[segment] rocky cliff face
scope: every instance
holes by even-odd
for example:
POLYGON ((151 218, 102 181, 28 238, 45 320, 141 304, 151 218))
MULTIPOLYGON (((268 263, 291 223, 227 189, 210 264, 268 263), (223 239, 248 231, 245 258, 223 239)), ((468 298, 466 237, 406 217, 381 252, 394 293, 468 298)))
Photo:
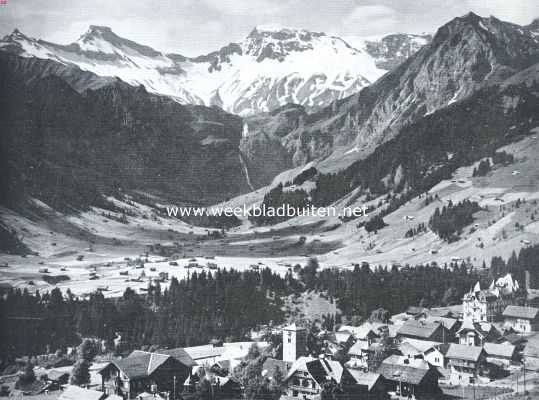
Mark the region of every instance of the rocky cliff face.
POLYGON ((4 53, 0 55, 0 78, 3 130, 1 138, 3 181, 2 203, 13 206, 29 196, 37 198, 54 207, 66 209, 79 209, 103 203, 105 196, 128 192, 142 192, 175 202, 210 204, 249 190, 239 158, 242 123, 240 118, 218 109, 210 109, 200 106, 182 106, 169 98, 150 94, 142 87, 132 87, 119 80, 108 82, 83 71, 71 69, 55 74, 63 68, 52 61, 24 59, 4 53))
POLYGON ((380 144, 392 138, 405 126, 440 109, 462 100, 483 87, 501 82, 505 79, 539 61, 539 38, 531 29, 501 21, 493 17, 483 18, 471 13, 463 17, 454 19, 438 30, 431 43, 421 48, 418 52, 373 84, 347 99, 335 102, 323 110, 310 116, 304 125, 290 132, 283 141, 292 154, 296 166, 315 159, 328 157, 357 159, 369 154, 380 144))
POLYGON ((427 44, 432 40, 432 36, 427 34, 420 35, 406 34, 390 34, 376 41, 370 40, 366 40, 362 46, 369 54, 375 58, 377 67, 390 71, 395 68, 409 57, 416 53, 422 47, 427 44))

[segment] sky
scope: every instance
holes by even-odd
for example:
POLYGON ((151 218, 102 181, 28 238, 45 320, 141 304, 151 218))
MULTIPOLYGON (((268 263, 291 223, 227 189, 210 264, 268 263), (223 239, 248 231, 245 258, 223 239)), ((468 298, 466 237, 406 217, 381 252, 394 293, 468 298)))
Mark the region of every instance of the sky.
POLYGON ((412 33, 434 33, 438 27, 455 17, 464 15, 470 11, 486 17, 493 15, 500 19, 524 25, 539 17, 539 0, 400 0, 396 1, 340 0, 171 0, 149 1, 114 0, 6 0, 6 4, 0 6, 0 37, 17 28, 27 35, 62 44, 72 43, 88 29, 88 25, 103 25, 111 27, 116 34, 165 52, 173 52, 189 56, 204 54, 217 49, 229 43, 241 40, 257 25, 274 24, 323 32, 342 37, 353 43, 358 37, 373 36, 399 32, 412 33))

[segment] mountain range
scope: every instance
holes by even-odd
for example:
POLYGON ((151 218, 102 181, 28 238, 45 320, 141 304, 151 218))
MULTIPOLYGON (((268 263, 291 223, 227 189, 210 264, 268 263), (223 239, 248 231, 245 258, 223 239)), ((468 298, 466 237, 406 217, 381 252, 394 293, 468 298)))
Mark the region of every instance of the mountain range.
POLYGON ((18 30, 3 38, 0 44, 1 49, 21 56, 53 60, 65 65, 74 65, 85 71, 92 72, 99 76, 118 77, 130 84, 137 86, 142 84, 150 92, 171 96, 182 104, 215 105, 233 114, 248 115, 271 111, 289 103, 301 104, 310 110, 321 109, 335 100, 347 97, 373 82, 429 41, 430 35, 393 34, 377 40, 367 40, 360 43, 361 48, 354 48, 342 39, 319 32, 270 26, 255 27, 243 41, 229 44, 216 51, 196 57, 187 57, 177 54, 166 54, 116 35, 109 27, 91 26, 77 41, 66 46, 28 37, 18 30))
MULTIPOLYGON (((94 26, 75 44, 63 46, 28 38, 17 31, 2 40, 0 47, 0 87, 2 94, 1 168, 8 173, 2 176, 2 205, 19 210, 26 199, 38 200, 65 213, 98 207, 118 212, 112 199, 127 198, 157 207, 172 202, 183 204, 213 204, 223 201, 236 204, 287 202, 315 204, 319 206, 367 204, 388 221, 420 196, 424 196, 459 171, 494 157, 500 147, 514 145, 536 133, 539 125, 539 21, 522 26, 470 13, 441 26, 432 38, 388 37, 358 49, 327 35, 299 30, 256 28, 241 45, 231 45, 211 55, 193 58, 161 53, 118 37, 108 29, 94 26), (348 97, 346 91, 332 93, 317 106, 307 100, 319 97, 318 85, 309 85, 303 102, 292 104, 288 98, 269 103, 273 95, 249 93, 249 100, 225 96, 223 91, 207 90, 207 98, 172 96, 158 91, 157 85, 175 77, 177 92, 190 90, 187 77, 192 76, 195 64, 203 76, 220 77, 240 62, 287 66, 289 62, 331 45, 359 59, 363 68, 366 55, 378 79, 364 71, 353 78, 359 84, 348 97), (125 74, 105 73, 105 65, 125 74), (155 79, 139 78, 150 70, 155 79), (127 71, 137 71, 131 81, 127 71), (267 102, 262 107, 256 97, 267 102), (415 45, 426 40, 418 50, 415 45)), ((364 226, 353 221, 330 221, 338 227, 364 231, 364 226)), ((516 171, 524 179, 529 176, 526 193, 535 193, 534 178, 526 172, 516 171)), ((529 154, 515 152, 514 159, 529 159, 529 154)), ((229 79, 218 88, 236 87, 229 79)), ((306 76, 314 72, 305 66, 306 76)), ((425 212, 422 223, 429 222, 425 212)))
MULTIPOLYGON (((277 110, 278 117, 257 116, 246 119, 249 131, 255 136, 265 137, 264 142, 274 144, 271 151, 277 154, 287 154, 286 160, 278 162, 287 167, 300 167, 310 162, 315 162, 321 171, 335 172, 370 154, 381 144, 397 136, 404 127, 468 97, 483 87, 499 84, 513 75, 539 62, 539 31, 537 21, 525 27, 502 21, 494 17, 486 18, 470 13, 440 27, 430 42, 374 83, 348 98, 336 101, 327 107, 314 113, 299 112, 297 106, 291 106, 292 111, 277 110)), ((249 141, 256 142, 262 139, 253 137, 249 141)))

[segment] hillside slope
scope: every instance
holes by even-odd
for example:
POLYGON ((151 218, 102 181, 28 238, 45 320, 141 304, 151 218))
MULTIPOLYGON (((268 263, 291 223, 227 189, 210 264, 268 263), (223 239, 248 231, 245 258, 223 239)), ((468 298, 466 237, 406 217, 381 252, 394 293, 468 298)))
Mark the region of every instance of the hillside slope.
POLYGON ((45 60, 29 61, 3 52, 0 56, 1 119, 2 123, 1 147, 2 179, 1 203, 16 207, 23 198, 34 197, 55 208, 83 209, 91 205, 102 204, 102 196, 127 191, 139 191, 149 195, 158 195, 171 201, 209 204, 249 190, 239 156, 239 144, 241 137, 241 119, 217 109, 211 109, 200 106, 182 106, 169 98, 150 94, 142 87, 133 87, 115 79, 111 82, 70 67, 64 69, 56 62, 45 60))
POLYGON ((532 25, 525 27, 501 21, 494 17, 486 18, 471 13, 447 23, 436 32, 432 41, 393 70, 359 93, 341 101, 337 101, 323 110, 305 117, 298 125, 280 140, 286 149, 294 166, 300 166, 316 159, 321 170, 330 171, 338 170, 371 153, 380 144, 398 135, 403 127, 432 113, 467 97, 483 87, 502 82, 510 76, 531 66, 539 61, 539 37, 532 25))

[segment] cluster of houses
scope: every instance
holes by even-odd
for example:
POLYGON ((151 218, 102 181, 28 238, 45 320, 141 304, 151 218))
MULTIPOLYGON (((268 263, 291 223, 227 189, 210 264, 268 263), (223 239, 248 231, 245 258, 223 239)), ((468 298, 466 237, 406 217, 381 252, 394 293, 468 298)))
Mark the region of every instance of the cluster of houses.
MULTIPOLYGON (((484 290, 478 284, 463 297, 462 309, 429 309, 414 307, 383 322, 367 321, 358 326, 342 325, 333 331, 324 331, 317 334, 324 344, 322 354, 309 354, 308 340, 310 333, 305 327, 294 324, 282 328, 282 358, 267 358, 262 367, 262 375, 271 380, 279 369, 283 378, 283 398, 288 399, 317 400, 328 386, 335 385, 341 393, 369 400, 396 398, 432 399, 441 394, 440 385, 478 385, 509 374, 508 370, 521 368, 523 364, 529 368, 539 369, 539 308, 515 305, 518 283, 507 275, 484 290)), ((247 342, 150 351, 135 351, 125 358, 111 361, 100 369, 101 385, 97 400, 114 399, 118 396, 125 399, 163 398, 168 399, 184 398, 195 391, 196 383, 204 376, 211 375, 212 398, 241 398, 243 388, 230 374, 246 356, 251 343, 247 342)), ((259 343, 261 350, 269 344, 259 343)))
MULTIPOLYGON (((364 390, 373 399, 392 397, 401 398, 435 398, 441 393, 440 385, 457 386, 480 385, 508 375, 510 371, 524 367, 535 370, 539 369, 539 308, 515 305, 521 293, 518 283, 509 274, 496 280, 487 289, 482 289, 479 283, 464 296, 462 306, 451 309, 429 309, 411 306, 405 313, 391 316, 390 321, 380 322, 367 321, 358 326, 340 326, 336 332, 320 332, 326 344, 324 353, 316 359, 300 352, 305 340, 306 331, 294 326, 286 328, 283 332, 284 360, 291 363, 285 380, 287 397, 314 400, 320 395, 323 386, 316 375, 312 375, 310 365, 323 365, 327 371, 337 371, 337 376, 327 373, 324 377, 352 390, 364 390), (343 365, 335 360, 342 358, 343 351, 347 354, 343 365), (356 387, 350 386, 350 375, 356 382, 356 387)), ((316 371, 323 370, 317 366, 316 371)))

